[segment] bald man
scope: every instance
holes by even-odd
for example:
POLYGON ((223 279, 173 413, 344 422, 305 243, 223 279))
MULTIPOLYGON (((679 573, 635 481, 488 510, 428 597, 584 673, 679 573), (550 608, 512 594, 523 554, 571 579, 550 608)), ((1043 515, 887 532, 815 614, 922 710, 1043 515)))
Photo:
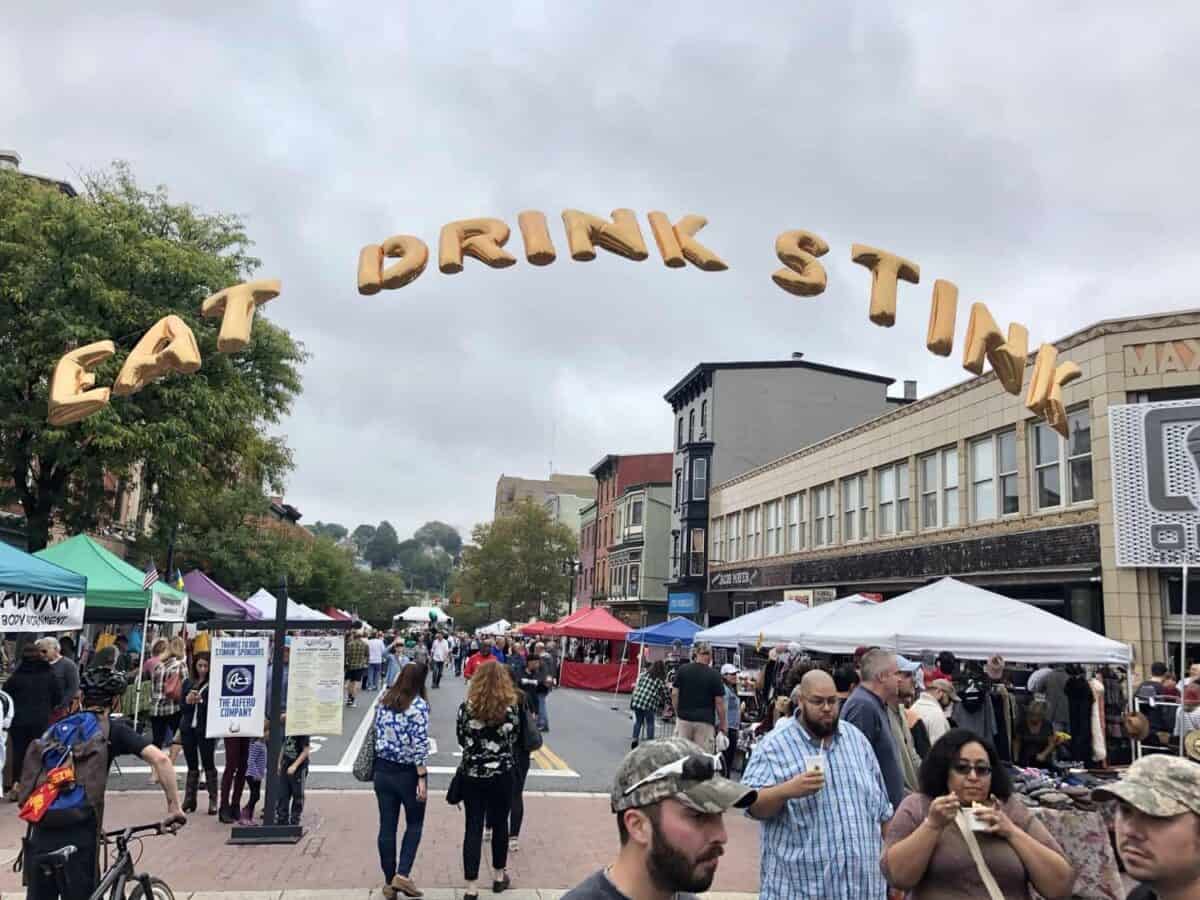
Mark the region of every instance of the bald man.
POLYGON ((838 696, 833 678, 821 669, 807 672, 791 694, 796 718, 786 727, 772 732, 756 747, 741 781, 744 786, 758 788, 758 797, 747 811, 761 822, 760 897, 764 900, 803 898, 838 900, 885 900, 888 891, 877 863, 882 851, 882 828, 894 813, 874 751, 861 730, 838 718, 838 696))

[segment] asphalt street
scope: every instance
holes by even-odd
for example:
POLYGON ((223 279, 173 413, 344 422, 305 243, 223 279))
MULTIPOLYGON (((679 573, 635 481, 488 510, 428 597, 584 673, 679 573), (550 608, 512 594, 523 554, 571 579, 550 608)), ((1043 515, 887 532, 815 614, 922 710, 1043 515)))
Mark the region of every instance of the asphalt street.
MULTIPOLYGON (((549 696, 550 731, 544 735, 544 748, 535 753, 526 788, 531 791, 581 793, 608 792, 615 769, 629 748, 632 723, 629 711, 629 697, 559 688, 549 696)), ((378 692, 362 692, 355 708, 344 708, 342 734, 314 736, 309 783, 310 789, 345 789, 365 787, 351 775, 354 759, 368 731, 378 692)), ((460 757, 455 731, 455 716, 465 693, 465 681, 450 674, 444 677, 441 688, 428 690, 434 751, 429 760, 431 789, 445 789, 460 757)), ((149 768, 139 761, 123 758, 110 777, 109 790, 146 790, 149 786, 149 768)), ((216 752, 217 769, 224 767, 223 743, 218 740, 216 752)), ((176 764, 181 774, 186 768, 182 755, 176 764)))

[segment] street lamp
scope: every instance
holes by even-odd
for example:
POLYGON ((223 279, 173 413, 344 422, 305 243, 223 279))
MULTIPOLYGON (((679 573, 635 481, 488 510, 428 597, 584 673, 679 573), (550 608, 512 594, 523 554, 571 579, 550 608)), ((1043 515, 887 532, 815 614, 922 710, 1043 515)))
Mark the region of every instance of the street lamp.
POLYGON ((560 565, 560 570, 561 574, 570 578, 569 585, 569 592, 567 600, 567 609, 570 613, 576 588, 576 579, 583 569, 580 560, 573 558, 567 558, 562 561, 560 565))

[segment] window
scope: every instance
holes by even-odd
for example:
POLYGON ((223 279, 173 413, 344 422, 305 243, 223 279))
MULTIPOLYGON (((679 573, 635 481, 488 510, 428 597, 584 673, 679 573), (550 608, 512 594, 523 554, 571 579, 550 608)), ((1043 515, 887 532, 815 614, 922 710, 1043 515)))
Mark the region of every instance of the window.
POLYGON ((688 424, 688 439, 689 443, 694 442, 695 438, 695 421, 696 413, 694 408, 689 411, 688 424))
POLYGON ((1019 512, 1015 431, 1010 429, 971 442, 972 521, 982 521, 995 518, 999 515, 1013 515, 1019 512))
POLYGON ((672 544, 672 554, 671 563, 673 576, 679 576, 680 550, 680 537, 678 533, 673 533, 672 544))
POLYGON ((751 560, 759 558, 760 554, 761 519, 761 507, 754 507, 745 511, 745 531, 746 541, 744 559, 751 560))
POLYGON ((707 458, 697 458, 692 460, 692 499, 696 501, 704 500, 706 497, 707 485, 707 458))
POLYGON ((691 532, 690 575, 704 575, 704 554, 706 539, 705 530, 701 528, 693 528, 691 532))
POLYGON ((907 461, 880 468, 876 473, 877 515, 877 534, 881 536, 906 532, 911 529, 910 512, 909 468, 907 461))
POLYGON ((640 564, 631 564, 628 568, 628 595, 635 598, 640 596, 639 584, 640 572, 640 564))
POLYGON ((679 510, 683 498, 682 496, 683 492, 682 469, 676 469, 675 474, 674 501, 674 509, 679 510))
POLYGON ((1065 439, 1043 422, 1031 424, 1032 449, 1035 467, 1034 496, 1038 510, 1094 500, 1092 471, 1090 423, 1087 408, 1068 413, 1069 438, 1065 439))
POLYGON ((680 416, 677 421, 677 435, 676 448, 679 449, 683 447, 683 435, 684 421, 682 416, 680 416))
POLYGON ((722 518, 712 520, 710 530, 710 548, 709 557, 712 562, 721 562, 724 557, 724 527, 726 520, 722 518))
POLYGON ((813 547, 832 545, 834 538, 834 526, 835 512, 833 506, 833 484, 828 484, 812 490, 811 494, 813 525, 813 547))
POLYGON ((643 523, 643 514, 644 500, 637 499, 630 502, 629 523, 630 527, 641 527, 643 523))
POLYGON ((777 556, 783 551, 782 544, 782 500, 774 500, 765 505, 766 530, 763 556, 777 556))
POLYGON ((956 526, 958 522, 958 500, 957 496, 958 476, 957 448, 949 447, 920 458, 918 465, 920 480, 921 508, 921 528, 928 529, 956 526))
POLYGON ((784 501, 786 520, 786 553, 797 553, 804 546, 803 519, 803 496, 799 493, 788 496, 784 501))
POLYGON ((728 539, 727 543, 728 549, 725 559, 726 562, 735 562, 740 560, 741 512, 732 514, 728 518, 728 539))
POLYGON ((703 400, 700 407, 700 432, 702 437, 707 437, 707 400, 703 400))
POLYGON ((866 484, 866 474, 858 474, 842 480, 842 506, 844 518, 843 541, 865 540, 868 536, 866 484))

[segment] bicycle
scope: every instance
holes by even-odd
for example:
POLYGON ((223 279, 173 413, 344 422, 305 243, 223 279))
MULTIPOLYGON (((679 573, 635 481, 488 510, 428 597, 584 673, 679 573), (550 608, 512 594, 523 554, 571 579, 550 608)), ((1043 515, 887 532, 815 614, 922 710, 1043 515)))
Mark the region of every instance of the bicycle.
MULTIPOLYGON (((116 844, 117 858, 107 869, 95 891, 89 896, 90 900, 174 900, 174 893, 164 880, 148 874, 136 872, 134 857, 129 845, 134 840, 140 840, 139 835, 146 833, 157 835, 174 834, 186 823, 186 817, 178 815, 161 822, 125 828, 103 833, 106 859, 109 845, 116 844), (130 881, 135 882, 126 896, 126 886, 130 881)), ((68 896, 64 867, 77 850, 75 845, 66 845, 60 849, 39 855, 31 861, 45 874, 53 877, 61 896, 68 896)))

